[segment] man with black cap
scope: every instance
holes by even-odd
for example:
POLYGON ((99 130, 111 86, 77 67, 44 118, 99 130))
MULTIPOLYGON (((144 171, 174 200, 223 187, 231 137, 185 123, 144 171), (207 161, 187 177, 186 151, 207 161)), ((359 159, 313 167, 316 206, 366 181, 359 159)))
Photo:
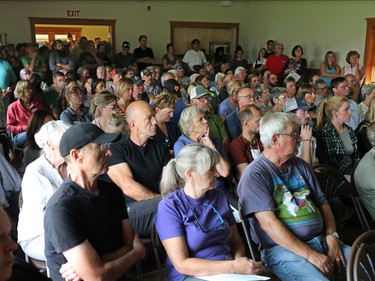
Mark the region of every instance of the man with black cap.
POLYGON ((316 138, 312 136, 312 128, 308 125, 310 117, 309 112, 316 109, 316 106, 310 106, 306 105, 302 99, 298 98, 292 98, 288 99, 284 105, 283 112, 293 114, 296 116, 301 126, 300 136, 301 140, 299 144, 298 151, 296 156, 303 159, 310 165, 318 163, 318 159, 315 157, 316 153, 316 147, 317 143, 316 138))
POLYGON ((109 144, 120 138, 118 133, 105 133, 98 127, 90 123, 82 123, 71 127, 62 136, 59 147, 60 153, 68 164, 70 171, 70 176, 50 199, 46 207, 44 222, 45 232, 45 252, 50 275, 53 280, 78 280, 78 277, 83 280, 109 279, 114 280, 121 280, 128 269, 138 261, 144 258, 145 250, 137 235, 133 231, 128 216, 122 191, 115 185, 97 178, 108 171, 110 154, 109 144))
POLYGON ((194 67, 194 66, 199 65, 201 66, 207 61, 205 56, 203 52, 199 49, 200 47, 200 42, 198 39, 194 39, 191 43, 191 49, 186 52, 183 58, 183 62, 189 65, 190 70, 194 72, 195 72, 194 67))
POLYGON ((130 44, 128 41, 124 41, 122 44, 122 51, 116 54, 113 61, 112 68, 121 68, 123 72, 136 63, 136 59, 134 55, 135 54, 130 53, 130 44))

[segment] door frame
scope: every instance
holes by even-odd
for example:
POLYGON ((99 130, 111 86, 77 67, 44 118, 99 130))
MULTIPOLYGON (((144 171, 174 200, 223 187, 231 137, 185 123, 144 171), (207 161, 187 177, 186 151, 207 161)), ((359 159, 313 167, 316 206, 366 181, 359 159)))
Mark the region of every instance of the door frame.
POLYGON ((105 26, 109 26, 111 35, 111 42, 109 42, 112 47, 112 55, 116 54, 116 20, 112 19, 94 19, 72 18, 53 18, 33 17, 29 17, 30 26, 31 42, 35 43, 35 25, 39 24, 66 25, 82 25, 105 26))

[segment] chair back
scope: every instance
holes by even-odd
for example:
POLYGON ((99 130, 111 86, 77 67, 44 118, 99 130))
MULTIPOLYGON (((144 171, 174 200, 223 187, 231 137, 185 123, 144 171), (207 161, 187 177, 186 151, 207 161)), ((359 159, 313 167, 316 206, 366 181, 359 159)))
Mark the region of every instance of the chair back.
POLYGON ((255 255, 255 251, 251 240, 250 229, 250 224, 246 215, 243 214, 243 209, 242 204, 240 200, 238 200, 238 209, 240 216, 242 225, 246 240, 248 248, 250 252, 251 258, 255 261, 257 260, 257 256, 255 255))
POLYGON ((336 197, 346 195, 351 193, 350 183, 349 183, 341 172, 335 168, 329 165, 325 164, 321 164, 314 167, 313 169, 321 188, 327 199, 336 197))
POLYGON ((356 239, 352 246, 352 248, 348 259, 347 266, 347 281, 371 281, 375 280, 375 230, 371 230, 364 233, 356 239))

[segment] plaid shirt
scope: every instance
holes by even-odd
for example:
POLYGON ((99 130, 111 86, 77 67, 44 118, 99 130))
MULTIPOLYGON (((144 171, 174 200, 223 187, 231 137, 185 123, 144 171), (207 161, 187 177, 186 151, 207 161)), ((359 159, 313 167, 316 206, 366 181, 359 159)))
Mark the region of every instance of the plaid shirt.
POLYGON ((360 158, 357 146, 357 138, 352 128, 344 124, 347 129, 354 148, 354 152, 351 156, 352 162, 350 166, 346 163, 345 158, 345 150, 343 142, 340 137, 339 134, 332 123, 328 122, 317 132, 318 148, 320 152, 318 157, 321 163, 326 163, 335 167, 344 174, 348 174, 350 175, 355 164, 359 162, 360 158))

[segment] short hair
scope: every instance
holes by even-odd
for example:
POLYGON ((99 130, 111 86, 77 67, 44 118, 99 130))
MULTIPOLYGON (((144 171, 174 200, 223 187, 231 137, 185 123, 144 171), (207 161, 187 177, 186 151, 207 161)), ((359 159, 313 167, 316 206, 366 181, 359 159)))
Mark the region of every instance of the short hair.
POLYGON ((138 39, 138 41, 140 41, 144 38, 147 39, 147 36, 145 35, 140 35, 138 39))
POLYGON ((287 83, 291 82, 295 83, 295 79, 293 77, 289 76, 290 77, 286 77, 283 82, 283 84, 286 88, 287 83))
POLYGON ((48 122, 41 127, 39 131, 35 134, 35 141, 40 148, 44 151, 45 151, 45 147, 47 143, 47 142, 51 141, 53 142, 60 141, 61 138, 64 133, 70 126, 70 125, 60 120, 54 120, 48 122))
POLYGON ((204 115, 205 114, 204 110, 197 106, 191 106, 187 107, 182 111, 179 122, 179 126, 183 134, 187 135, 188 137, 190 134, 190 129, 192 125, 192 120, 196 115, 200 113, 204 115))
POLYGON ((19 99, 20 98, 23 96, 25 89, 32 86, 30 81, 28 80, 22 80, 18 81, 15 88, 14 93, 15 98, 19 99))
POLYGON ((370 146, 375 146, 375 122, 372 122, 367 128, 366 134, 370 144, 372 145, 370 146))
POLYGON ((313 86, 308 83, 303 83, 299 88, 297 93, 297 97, 305 98, 303 97, 308 93, 314 92, 314 90, 313 86))
POLYGON ((87 71, 89 70, 85 67, 81 66, 77 69, 77 73, 79 77, 80 76, 86 71, 87 71))
POLYGON ((370 123, 374 122, 375 120, 375 99, 372 99, 368 107, 368 109, 364 116, 364 120, 365 120, 370 123))
POLYGON ((370 94, 371 94, 372 90, 375 88, 375 84, 366 84, 362 86, 361 91, 362 96, 364 97, 370 94))
POLYGON ((168 43, 166 46, 166 48, 167 52, 170 47, 174 47, 175 46, 171 43, 168 43))
POLYGON ((267 40, 267 45, 270 43, 274 43, 274 40, 267 40))
POLYGON ((354 55, 358 56, 358 60, 360 58, 360 54, 356 51, 354 50, 352 50, 348 52, 346 57, 346 61, 349 65, 350 61, 350 57, 354 55))
POLYGON ((254 88, 254 92, 257 96, 261 96, 266 89, 268 89, 268 86, 267 85, 263 83, 261 83, 257 84, 254 88))
POLYGON ((218 72, 215 76, 215 82, 216 84, 221 77, 222 80, 223 78, 224 80, 225 74, 221 72, 218 72))
POLYGON ((326 84, 327 85, 326 81, 322 80, 324 79, 319 79, 317 80, 313 83, 313 85, 314 89, 318 89, 322 84, 326 84))
POLYGON ((170 79, 174 79, 175 75, 172 73, 168 71, 166 72, 164 72, 161 76, 160 80, 161 80, 162 85, 164 85, 165 81, 166 81, 170 79), (168 76, 171 75, 174 77, 166 79, 167 75, 168 76))
POLYGON ((57 71, 55 72, 54 72, 52 76, 53 76, 53 80, 54 79, 58 77, 64 77, 65 78, 64 74, 58 71, 57 71))
POLYGON ((347 80, 343 77, 337 77, 333 79, 332 78, 330 85, 331 85, 331 89, 335 88, 337 89, 340 83, 344 82, 347 80))
POLYGON ((94 95, 92 101, 90 109, 90 112, 94 118, 97 118, 101 116, 102 115, 100 110, 98 109, 101 107, 103 107, 115 102, 117 103, 117 97, 113 94, 107 90, 102 90, 94 95))
POLYGON ((253 118, 255 110, 256 112, 257 110, 260 114, 261 112, 260 108, 252 104, 248 105, 247 105, 242 108, 241 109, 237 115, 241 125, 243 125, 244 122, 252 118, 253 118))
POLYGON ((271 148, 273 143, 272 144, 272 139, 273 135, 278 134, 285 134, 286 128, 289 124, 295 124, 299 126, 298 120, 296 116, 292 114, 281 112, 274 112, 276 113, 271 113, 264 116, 262 118, 260 121, 260 128, 259 126, 260 134, 260 138, 264 148, 271 148))
POLYGON ((254 73, 250 74, 247 76, 247 78, 248 83, 251 83, 251 79, 255 77, 258 77, 258 75, 254 73))
POLYGON ((177 96, 174 94, 173 94, 166 92, 162 92, 161 94, 157 95, 153 101, 153 103, 154 107, 158 107, 159 109, 170 108, 174 110, 176 106, 177 102, 177 96))
POLYGON ((201 144, 190 144, 183 147, 176 158, 169 161, 169 162, 163 170, 163 172, 160 184, 160 190, 163 197, 176 190, 183 187, 186 180, 185 172, 189 170, 195 173, 195 175, 203 175, 211 171, 214 171, 218 162, 220 161, 220 156, 218 152, 212 149, 205 145, 201 144))
POLYGON ((107 124, 107 128, 108 126, 111 133, 115 131, 111 130, 111 127, 116 130, 116 128, 119 128, 123 136, 124 135, 128 135, 128 134, 126 126, 126 121, 125 117, 116 111, 112 111, 110 115, 108 117, 107 124))
POLYGON ((286 88, 282 87, 274 87, 270 90, 270 94, 271 98, 270 99, 272 104, 275 105, 274 101, 272 100, 274 99, 278 99, 280 95, 285 94, 283 93, 287 93, 287 92, 286 88))
POLYGON ((20 78, 21 80, 25 80, 26 77, 25 77, 28 73, 30 76, 32 72, 28 69, 27 68, 23 68, 21 69, 19 75, 20 73, 20 78))
POLYGON ((237 91, 237 92, 244 87, 244 83, 238 79, 235 79, 233 80, 227 84, 227 91, 229 96, 232 96, 235 91, 237 91))
POLYGON ((296 49, 300 48, 301 50, 301 55, 303 55, 303 49, 301 45, 297 45, 295 46, 294 46, 291 52, 292 56, 295 57, 295 53, 296 49))
MULTIPOLYGON (((106 70, 105 67, 106 66, 98 66, 96 69, 96 73, 98 73, 100 69, 102 69, 106 70)), ((78 74, 78 71, 77 72, 78 74)))
POLYGON ((234 74, 234 76, 238 76, 236 75, 240 73, 240 72, 244 72, 245 71, 246 73, 246 69, 244 67, 240 66, 236 68, 234 74))
POLYGON ((191 46, 192 45, 196 43, 200 43, 201 42, 197 39, 193 39, 191 42, 191 46))

